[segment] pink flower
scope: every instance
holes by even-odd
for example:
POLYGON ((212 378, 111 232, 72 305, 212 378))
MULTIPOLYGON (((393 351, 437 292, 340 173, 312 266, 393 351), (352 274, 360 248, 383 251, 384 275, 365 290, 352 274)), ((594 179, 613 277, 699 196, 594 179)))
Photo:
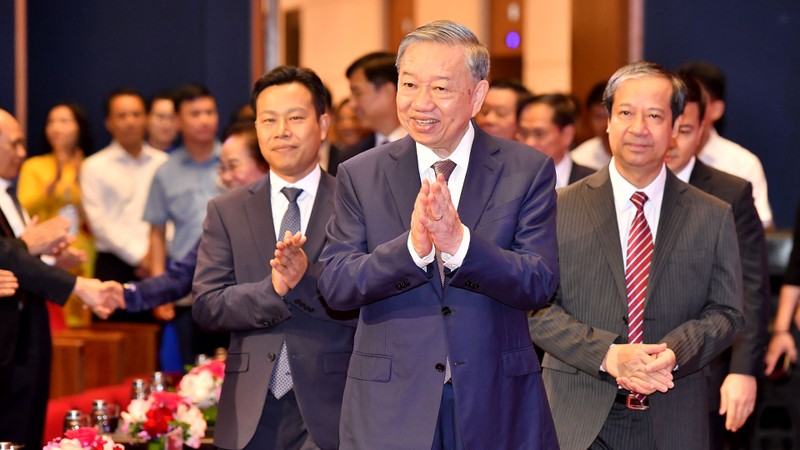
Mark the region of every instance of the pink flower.
POLYGON ((174 411, 181 400, 181 396, 174 392, 160 391, 162 392, 155 392, 151 394, 153 401, 156 405, 162 406, 169 409, 174 411))
POLYGON ((83 443, 91 443, 97 438, 98 434, 98 430, 93 427, 82 427, 76 430, 70 430, 65 432, 65 437, 69 439, 76 439, 83 443))

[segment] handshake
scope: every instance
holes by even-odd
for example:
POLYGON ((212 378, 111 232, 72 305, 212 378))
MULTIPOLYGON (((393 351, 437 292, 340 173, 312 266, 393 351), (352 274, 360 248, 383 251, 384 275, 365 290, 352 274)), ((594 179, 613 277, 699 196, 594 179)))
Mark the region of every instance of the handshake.
POLYGON ((91 278, 77 277, 75 287, 73 293, 81 299, 85 308, 90 308, 94 314, 103 319, 107 319, 117 308, 125 309, 124 292, 123 286, 119 283, 115 281, 107 281, 103 282, 97 279, 91 278))

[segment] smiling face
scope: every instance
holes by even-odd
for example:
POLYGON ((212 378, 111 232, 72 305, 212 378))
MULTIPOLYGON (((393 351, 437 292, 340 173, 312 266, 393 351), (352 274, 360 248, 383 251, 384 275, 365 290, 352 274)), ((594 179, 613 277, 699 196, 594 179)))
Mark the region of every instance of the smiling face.
POLYGON ((402 125, 415 141, 432 149, 439 157, 446 157, 454 150, 466 132, 470 120, 480 109, 488 88, 488 83, 484 80, 477 81, 473 78, 467 65, 465 51, 461 46, 444 45, 436 43, 421 42, 410 45, 403 54, 399 69, 399 85, 397 97, 398 116, 402 125))
POLYGON ((640 188, 646 186, 658 175, 664 162, 664 156, 677 131, 673 123, 670 103, 673 86, 667 78, 654 76, 645 76, 638 78, 630 78, 622 82, 614 95, 614 101, 608 123, 609 140, 616 167, 622 176, 632 184, 640 188))
POLYGON ((269 86, 259 93, 256 102, 256 129, 261 152, 268 163, 272 172, 289 182, 296 182, 306 176, 317 166, 319 148, 326 135, 329 124, 329 117, 326 113, 318 117, 314 105, 311 92, 302 83, 293 83, 269 86))
POLYGON ((220 157, 220 177, 223 183, 228 189, 232 189, 249 184, 257 180, 267 172, 263 168, 254 157, 249 147, 250 143, 247 134, 232 134, 222 145, 220 157))

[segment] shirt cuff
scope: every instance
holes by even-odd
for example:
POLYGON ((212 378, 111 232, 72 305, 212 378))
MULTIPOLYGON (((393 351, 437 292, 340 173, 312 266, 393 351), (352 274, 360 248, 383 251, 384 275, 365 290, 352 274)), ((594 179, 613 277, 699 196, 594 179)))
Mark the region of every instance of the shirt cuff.
POLYGON ((411 236, 409 232, 409 236, 407 240, 407 247, 410 254, 414 262, 420 269, 424 269, 435 260, 435 248, 432 248, 429 254, 424 257, 419 257, 416 251, 413 247, 411 240, 411 236))
POLYGON ((462 265, 470 243, 471 237, 469 229, 464 225, 462 223, 463 234, 461 243, 455 254, 451 255, 445 252, 442 252, 442 260, 445 268, 452 270, 456 270, 462 265))

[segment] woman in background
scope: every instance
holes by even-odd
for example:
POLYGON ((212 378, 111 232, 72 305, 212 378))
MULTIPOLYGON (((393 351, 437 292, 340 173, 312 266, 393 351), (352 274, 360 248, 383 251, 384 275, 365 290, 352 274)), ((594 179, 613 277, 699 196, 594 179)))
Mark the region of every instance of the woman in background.
POLYGON ((78 276, 91 277, 92 273, 94 251, 92 239, 85 221, 80 203, 81 197, 78 176, 84 155, 92 151, 93 147, 87 116, 78 104, 63 102, 55 105, 49 110, 44 128, 44 146, 45 154, 29 158, 23 163, 18 180, 18 194, 21 205, 31 216, 43 221, 60 215, 69 218, 71 222, 71 234, 76 237, 76 241, 56 258, 56 264, 78 276))

